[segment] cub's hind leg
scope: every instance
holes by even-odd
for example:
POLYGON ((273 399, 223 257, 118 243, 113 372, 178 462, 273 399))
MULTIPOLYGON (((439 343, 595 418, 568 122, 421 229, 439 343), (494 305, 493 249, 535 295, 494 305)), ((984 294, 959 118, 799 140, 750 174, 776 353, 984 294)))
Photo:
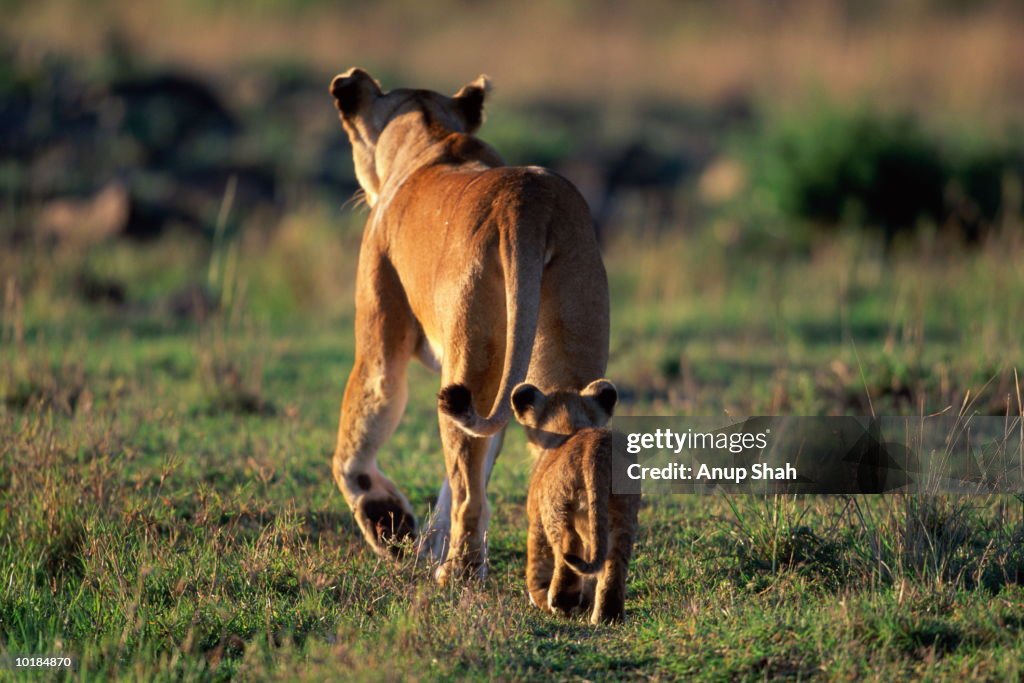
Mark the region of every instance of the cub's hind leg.
POLYGON ((583 551, 583 543, 574 530, 569 529, 559 542, 552 539, 553 543, 558 543, 561 547, 555 551, 555 562, 553 575, 548 594, 548 605, 552 610, 565 616, 571 616, 580 613, 586 586, 585 582, 586 578, 574 571, 564 560, 564 554, 569 553, 580 555, 583 551))
POLYGON ((596 588, 594 605, 590 620, 592 624, 609 623, 623 619, 628 568, 632 553, 636 514, 633 510, 632 522, 628 528, 624 528, 620 525, 613 526, 609 546, 609 553, 600 573, 596 588))
POLYGON ((555 560, 552 550, 544 533, 543 527, 539 519, 534 519, 529 522, 527 546, 526 582, 531 604, 545 611, 551 611, 548 601, 548 591, 552 581, 555 560))

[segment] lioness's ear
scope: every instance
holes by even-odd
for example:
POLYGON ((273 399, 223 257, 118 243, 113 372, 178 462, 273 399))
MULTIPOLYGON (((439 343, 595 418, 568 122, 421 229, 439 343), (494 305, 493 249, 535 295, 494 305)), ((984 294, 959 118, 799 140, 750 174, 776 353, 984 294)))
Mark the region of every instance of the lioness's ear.
POLYGON ((330 86, 330 92, 335 99, 335 105, 343 115, 350 116, 377 97, 382 94, 379 83, 362 69, 354 67, 343 73, 334 77, 330 86))
POLYGON ((487 76, 481 74, 475 80, 461 88, 454 96, 455 102, 466 124, 466 131, 473 134, 483 122, 483 106, 486 95, 491 89, 491 83, 487 76))
POLYGON ((536 418, 542 409, 546 401, 546 396, 537 387, 527 383, 521 383, 514 388, 511 398, 514 413, 518 421, 525 426, 537 426, 536 418))
POLYGON ((611 417, 618 398, 617 390, 612 382, 606 379, 599 379, 592 382, 581 392, 581 396, 595 406, 609 418, 611 417))

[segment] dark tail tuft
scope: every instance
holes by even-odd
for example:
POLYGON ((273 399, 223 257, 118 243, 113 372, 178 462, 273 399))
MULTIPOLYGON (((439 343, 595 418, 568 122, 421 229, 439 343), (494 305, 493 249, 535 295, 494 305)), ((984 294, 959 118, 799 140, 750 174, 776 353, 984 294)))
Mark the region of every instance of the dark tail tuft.
POLYGON ((472 411, 471 391, 465 385, 459 384, 453 384, 443 388, 439 393, 437 397, 441 411, 451 417, 460 417, 469 416, 472 411))
POLYGON ((599 570, 603 560, 597 561, 593 563, 587 563, 580 557, 574 554, 565 554, 563 557, 566 563, 577 573, 586 575, 595 573, 599 570))

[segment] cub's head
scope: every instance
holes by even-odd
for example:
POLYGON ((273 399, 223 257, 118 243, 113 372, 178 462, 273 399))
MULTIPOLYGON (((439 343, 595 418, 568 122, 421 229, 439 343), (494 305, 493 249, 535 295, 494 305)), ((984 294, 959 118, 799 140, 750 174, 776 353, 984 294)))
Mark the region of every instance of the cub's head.
POLYGON ((555 391, 547 395, 531 384, 523 383, 516 386, 510 398, 517 421, 525 427, 529 441, 543 448, 555 448, 581 429, 591 427, 604 427, 611 418, 618 396, 615 386, 607 378, 593 381, 581 391, 555 391))
POLYGON ((376 203, 382 182, 400 149, 419 149, 422 143, 441 138, 453 132, 472 134, 482 125, 484 99, 490 88, 490 81, 483 75, 461 88, 452 98, 430 90, 402 89, 384 92, 377 81, 362 69, 354 67, 333 78, 330 88, 340 119, 352 145, 356 175, 371 207, 376 203))

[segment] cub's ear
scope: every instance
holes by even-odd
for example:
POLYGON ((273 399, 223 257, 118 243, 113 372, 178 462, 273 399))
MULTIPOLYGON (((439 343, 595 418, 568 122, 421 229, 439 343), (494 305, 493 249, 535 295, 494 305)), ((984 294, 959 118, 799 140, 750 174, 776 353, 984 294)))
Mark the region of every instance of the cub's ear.
POLYGON ((512 405, 517 421, 525 426, 532 427, 537 427, 537 418, 543 408, 547 398, 537 387, 527 383, 521 383, 514 388, 511 397, 512 405))
POLYGON ((618 394, 617 390, 612 382, 606 379, 599 379, 592 382, 581 392, 581 396, 592 405, 605 414, 607 419, 612 416, 618 398, 618 394))
POLYGON ((382 94, 379 83, 364 70, 354 66, 344 73, 335 76, 331 83, 329 90, 334 98, 337 109, 345 116, 350 116, 371 102, 382 94))
POLYGON ((466 132, 471 133, 475 132, 483 122, 484 114, 483 107, 485 98, 492 88, 489 78, 485 75, 480 75, 475 80, 461 88, 454 96, 454 100, 466 124, 466 132))

